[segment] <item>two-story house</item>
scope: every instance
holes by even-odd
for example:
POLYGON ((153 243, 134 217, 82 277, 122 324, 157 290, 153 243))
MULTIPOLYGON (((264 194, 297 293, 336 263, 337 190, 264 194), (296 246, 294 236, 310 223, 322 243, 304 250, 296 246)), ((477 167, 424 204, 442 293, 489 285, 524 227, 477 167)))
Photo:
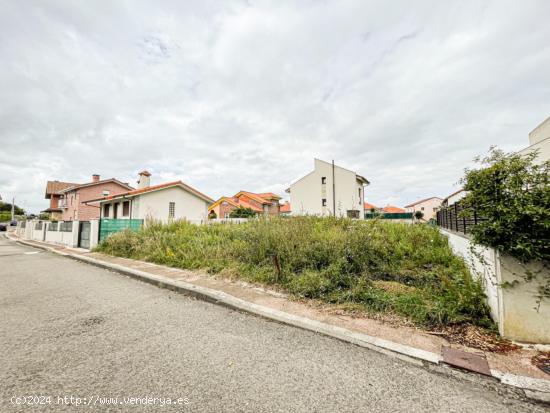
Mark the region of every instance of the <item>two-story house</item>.
POLYGON ((370 184, 367 179, 353 171, 319 159, 314 159, 314 170, 290 185, 286 192, 290 194, 290 202, 292 206, 292 215, 305 215, 336 216, 363 219, 364 215, 364 187, 370 184))
POLYGON ((61 220, 62 216, 62 208, 59 206, 61 197, 62 197, 61 191, 68 188, 79 184, 76 183, 64 182, 55 180, 53 181, 48 181, 47 184, 45 194, 45 199, 50 199, 50 207, 40 212, 44 213, 48 213, 51 220, 61 220))
POLYGON ((222 197, 210 205, 208 209, 209 218, 229 218, 231 212, 240 207, 244 208, 248 208, 254 211, 257 215, 274 216, 279 215, 281 206, 279 203, 281 197, 273 193, 255 193, 247 191, 240 191, 232 197, 222 197))
POLYGON ((61 220, 65 221, 98 219, 100 215, 99 205, 87 204, 86 201, 106 196, 119 194, 134 189, 126 183, 121 182, 114 178, 101 180, 100 175, 94 174, 91 182, 73 185, 59 191, 58 209, 61 209, 61 220))
POLYGON ((439 209, 442 203, 443 199, 439 197, 431 197, 417 201, 405 206, 406 212, 413 213, 413 214, 419 211, 423 213, 422 221, 428 221, 433 218, 435 218, 437 210, 439 209))

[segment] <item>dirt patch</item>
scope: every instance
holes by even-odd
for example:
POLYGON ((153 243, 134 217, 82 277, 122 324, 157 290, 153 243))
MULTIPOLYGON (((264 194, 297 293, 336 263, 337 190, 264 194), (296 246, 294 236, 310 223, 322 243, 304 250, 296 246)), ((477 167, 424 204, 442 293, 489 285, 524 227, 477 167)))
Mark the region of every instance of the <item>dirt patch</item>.
POLYGON ((532 357, 531 361, 533 365, 534 365, 547 374, 550 375, 550 351, 548 352, 541 352, 538 354, 532 357))
POLYGON ((439 331, 429 333, 442 336, 450 342, 455 343, 489 352, 502 353, 509 353, 515 351, 520 350, 521 346, 515 344, 493 333, 471 325, 459 325, 455 326, 448 326, 439 331))

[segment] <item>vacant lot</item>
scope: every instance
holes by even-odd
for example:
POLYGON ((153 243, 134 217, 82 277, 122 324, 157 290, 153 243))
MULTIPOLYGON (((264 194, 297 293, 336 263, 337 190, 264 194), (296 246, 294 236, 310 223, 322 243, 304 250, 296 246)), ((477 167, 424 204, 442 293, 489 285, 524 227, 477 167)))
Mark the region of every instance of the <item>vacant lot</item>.
POLYGON ((366 221, 309 217, 297 217, 254 221, 239 225, 216 225, 198 226, 184 222, 176 222, 166 225, 152 223, 138 232, 127 231, 112 235, 98 247, 99 251, 118 256, 133 258, 186 269, 205 269, 212 273, 221 273, 268 285, 276 285, 297 296, 322 300, 374 312, 387 312, 404 316, 417 324, 427 326, 469 323, 485 327, 492 326, 481 284, 473 280, 462 259, 453 255, 444 236, 436 229, 428 226, 391 223, 374 220, 366 221))

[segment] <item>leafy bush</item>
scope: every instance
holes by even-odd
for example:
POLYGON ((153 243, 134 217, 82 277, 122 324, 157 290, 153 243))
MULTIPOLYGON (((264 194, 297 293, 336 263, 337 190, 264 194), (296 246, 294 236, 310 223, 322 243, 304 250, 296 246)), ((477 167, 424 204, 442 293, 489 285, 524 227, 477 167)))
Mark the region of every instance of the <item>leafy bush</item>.
POLYGON ((491 147, 490 155, 477 161, 483 166, 478 169, 467 170, 463 179, 464 189, 469 192, 462 202, 466 208, 475 209, 477 215, 486 219, 472 228, 472 235, 475 242, 492 247, 504 253, 509 254, 522 261, 539 260, 550 261, 550 160, 538 165, 534 160, 537 154, 533 153, 526 155, 508 154, 491 147))
POLYGON ((98 250, 109 254, 139 259, 186 269, 205 269, 215 274, 223 270, 250 281, 279 286, 296 296, 323 300, 330 303, 357 305, 366 310, 391 312, 405 316, 421 325, 440 325, 456 323, 471 323, 489 327, 491 323, 481 284, 473 280, 462 259, 452 253, 444 236, 436 229, 428 226, 383 222, 378 220, 356 221, 348 219, 305 217, 254 220, 238 225, 212 225, 198 226, 182 221, 165 224, 153 223, 137 232, 126 231, 112 235, 99 245, 98 250))
POLYGON ((235 209, 230 213, 229 217, 232 218, 251 218, 256 216, 256 214, 251 208, 247 208, 240 206, 239 207, 235 209))

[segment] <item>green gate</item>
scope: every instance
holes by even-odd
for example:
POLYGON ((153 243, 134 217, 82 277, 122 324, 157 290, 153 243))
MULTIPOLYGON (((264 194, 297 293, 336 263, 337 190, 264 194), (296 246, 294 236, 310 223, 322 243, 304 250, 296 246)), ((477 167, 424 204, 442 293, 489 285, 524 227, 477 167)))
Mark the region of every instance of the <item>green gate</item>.
POLYGON ((110 234, 118 232, 127 229, 135 231, 139 230, 143 224, 143 219, 100 219, 99 241, 101 241, 108 237, 110 234))

